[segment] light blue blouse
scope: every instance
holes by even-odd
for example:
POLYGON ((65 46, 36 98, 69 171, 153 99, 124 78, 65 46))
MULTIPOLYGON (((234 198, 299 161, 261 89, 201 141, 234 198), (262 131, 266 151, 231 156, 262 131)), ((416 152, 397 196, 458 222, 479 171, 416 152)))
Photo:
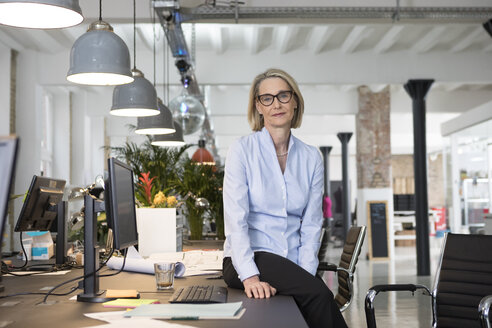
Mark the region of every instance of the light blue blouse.
POLYGON ((320 152, 314 147, 304 143, 291 134, 289 142, 286 167, 283 175, 279 165, 273 141, 268 131, 264 127, 262 130, 236 140, 229 149, 226 160, 223 192, 224 200, 225 233, 224 256, 230 256, 241 281, 254 275, 260 275, 254 260, 254 251, 270 252, 287 258, 314 275, 318 265, 317 255, 320 244, 320 236, 322 220, 323 166, 320 152))

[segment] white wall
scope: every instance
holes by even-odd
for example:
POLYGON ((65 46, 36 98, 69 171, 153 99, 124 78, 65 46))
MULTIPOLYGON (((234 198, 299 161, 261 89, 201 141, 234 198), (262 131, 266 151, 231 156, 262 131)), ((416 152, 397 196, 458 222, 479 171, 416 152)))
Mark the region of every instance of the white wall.
POLYGON ((54 128, 53 132, 54 136, 53 141, 53 177, 67 181, 69 184, 70 176, 70 127, 68 123, 70 119, 70 96, 68 90, 62 90, 62 91, 53 95, 53 120, 54 118, 53 125, 54 128))
POLYGON ((4 73, 0 75, 0 136, 9 134, 10 108, 10 62, 11 58, 10 49, 6 47, 0 42, 0 71, 4 73))

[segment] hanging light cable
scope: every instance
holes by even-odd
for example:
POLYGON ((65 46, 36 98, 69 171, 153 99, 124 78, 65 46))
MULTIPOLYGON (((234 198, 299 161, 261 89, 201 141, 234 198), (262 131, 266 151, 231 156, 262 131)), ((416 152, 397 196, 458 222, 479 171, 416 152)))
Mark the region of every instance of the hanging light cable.
MULTIPOLYGON (((141 134, 145 134, 156 135, 174 133, 175 131, 172 114, 170 110, 166 107, 160 98, 157 98, 158 106, 160 113, 159 115, 150 117, 139 117, 137 123, 137 127, 134 133, 141 134)), ((153 73, 153 84, 155 89, 156 83, 156 44, 155 21, 155 11, 153 11, 152 21, 153 23, 153 62, 154 66, 153 73)))
POLYGON ((70 59, 70 67, 67 76, 67 80, 74 83, 88 85, 115 85, 129 83, 134 80, 130 70, 130 56, 128 48, 123 40, 113 32, 113 28, 106 22, 102 21, 102 0, 99 0, 99 20, 91 24, 86 32, 76 40, 71 50, 70 59))
POLYGON ((47 29, 71 27, 80 24, 83 20, 82 12, 78 0, 0 0, 0 24, 24 28, 47 29))
POLYGON ((158 115, 160 112, 157 103, 157 96, 155 88, 144 76, 142 72, 136 68, 136 0, 133 0, 133 27, 134 65, 132 70, 133 82, 125 85, 120 85, 115 87, 113 93, 113 103, 110 114, 117 116, 124 116, 141 117, 158 115))

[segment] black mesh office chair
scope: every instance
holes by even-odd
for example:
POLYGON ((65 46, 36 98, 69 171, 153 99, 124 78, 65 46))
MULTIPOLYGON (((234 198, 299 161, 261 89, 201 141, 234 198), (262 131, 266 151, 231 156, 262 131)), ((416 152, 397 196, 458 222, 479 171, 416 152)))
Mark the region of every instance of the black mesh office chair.
POLYGON ((337 273, 338 283, 338 291, 335 300, 341 312, 348 308, 353 298, 353 281, 356 267, 366 232, 366 226, 361 226, 359 227, 351 227, 348 232, 339 264, 338 266, 324 261, 327 252, 329 239, 328 234, 323 233, 322 235, 321 246, 318 254, 319 264, 316 275, 321 278, 322 278, 324 271, 332 271, 337 273))
POLYGON ((443 249, 432 292, 426 286, 409 284, 381 285, 374 286, 368 291, 365 301, 366 322, 369 328, 376 328, 376 322, 373 302, 376 295, 381 292, 392 291, 409 291, 414 292, 420 289, 425 294, 432 297, 432 308, 433 312, 432 327, 490 327, 488 314, 492 300, 492 290, 492 235, 465 235, 448 233, 443 243, 443 249))

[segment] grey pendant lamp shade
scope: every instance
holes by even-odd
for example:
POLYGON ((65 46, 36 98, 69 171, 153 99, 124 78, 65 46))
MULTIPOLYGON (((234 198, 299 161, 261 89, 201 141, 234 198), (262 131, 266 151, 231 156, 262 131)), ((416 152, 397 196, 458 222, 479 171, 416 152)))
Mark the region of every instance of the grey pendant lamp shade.
POLYGON ((78 0, 0 0, 0 24, 25 28, 37 28, 42 29, 61 28, 68 27, 80 24, 83 20, 82 12, 78 0))
POLYGON ((138 117, 137 128, 134 133, 140 134, 144 134, 157 135, 174 133, 176 131, 174 127, 172 114, 168 108, 163 104, 161 99, 159 97, 157 100, 159 109, 160 111, 159 115, 150 117, 138 117))
POLYGON ((173 123, 176 131, 172 134, 158 135, 155 136, 153 142, 152 140, 152 145, 164 147, 176 147, 185 145, 182 128, 181 127, 178 123, 174 121, 173 123))
POLYGON ((72 47, 70 57, 70 67, 67 76, 67 80, 74 83, 88 85, 116 85, 129 83, 134 80, 130 68, 131 67, 129 50, 124 41, 117 35, 113 32, 113 28, 106 22, 99 20, 91 24, 87 32, 78 38, 72 47))
POLYGON ((135 81, 128 84, 116 86, 113 91, 113 102, 110 114, 117 116, 130 116, 134 117, 153 116, 158 115, 160 112, 157 105, 157 94, 153 85, 145 78, 143 73, 135 68, 131 70, 135 81))

